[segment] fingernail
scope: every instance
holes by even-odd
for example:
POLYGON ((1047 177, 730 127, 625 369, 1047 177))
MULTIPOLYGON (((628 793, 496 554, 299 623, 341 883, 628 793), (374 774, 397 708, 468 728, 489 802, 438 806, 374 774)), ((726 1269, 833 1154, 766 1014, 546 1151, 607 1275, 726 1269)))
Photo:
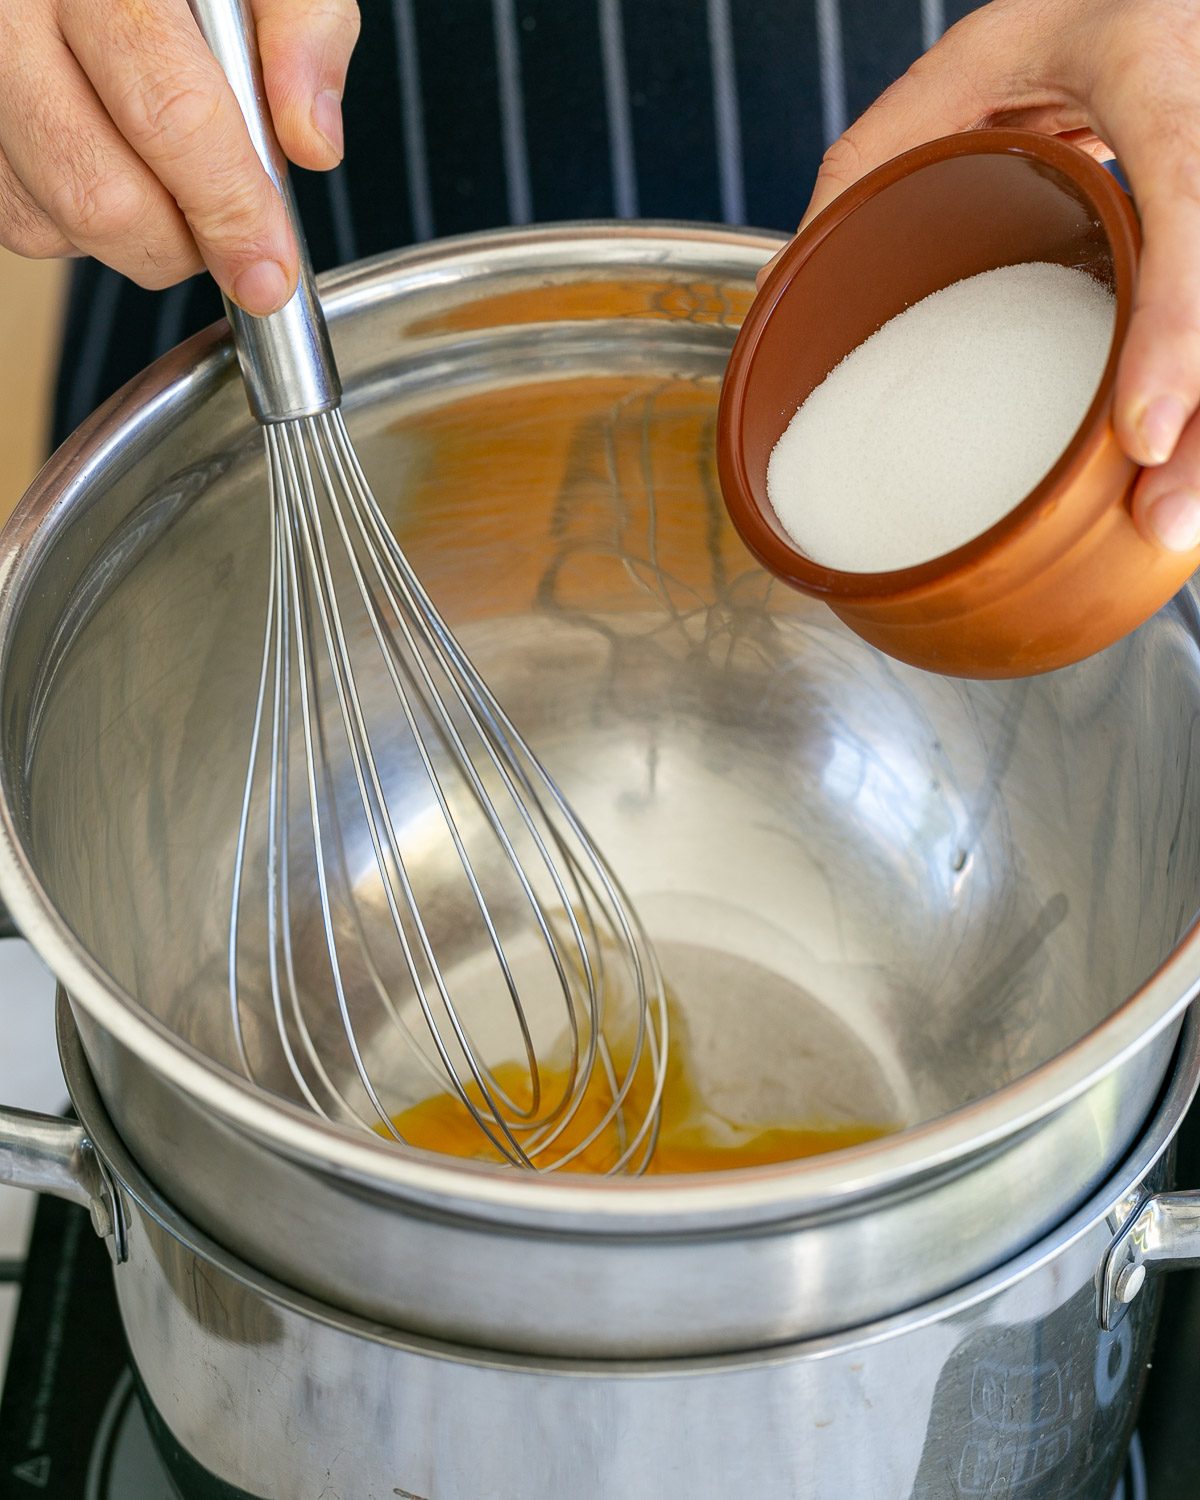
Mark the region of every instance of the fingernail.
POLYGON ((1137 424, 1145 461, 1153 466, 1164 463, 1171 457, 1189 414, 1183 401, 1175 395, 1165 395, 1154 399, 1145 407, 1137 424))
POLYGON ((340 160, 344 154, 344 140, 341 95, 332 90, 324 90, 317 95, 312 108, 312 117, 315 128, 326 141, 340 160))
POLYGON ((1149 528, 1164 547, 1173 552, 1186 552, 1200 546, 1200 495, 1189 491, 1173 491, 1159 498, 1150 505, 1147 514, 1149 528))
POLYGON ((279 310, 290 298, 290 282, 284 267, 276 261, 261 261, 240 272, 233 285, 233 301, 251 315, 264 316, 279 310))

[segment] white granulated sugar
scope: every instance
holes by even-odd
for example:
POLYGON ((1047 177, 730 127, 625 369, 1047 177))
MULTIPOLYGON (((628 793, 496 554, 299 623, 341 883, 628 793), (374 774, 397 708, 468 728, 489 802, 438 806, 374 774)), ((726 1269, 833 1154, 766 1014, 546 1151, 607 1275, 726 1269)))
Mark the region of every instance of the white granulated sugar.
POLYGON ((1052 264, 1032 263, 992 270, 956 283, 907 308, 850 353, 805 400, 770 455, 767 478, 769 500, 792 541, 815 563, 845 571, 872 572, 911 566, 944 554, 980 535, 1012 509, 1045 477, 1072 438, 1095 395, 1110 348, 1116 306, 1110 291, 1084 272, 1052 264))

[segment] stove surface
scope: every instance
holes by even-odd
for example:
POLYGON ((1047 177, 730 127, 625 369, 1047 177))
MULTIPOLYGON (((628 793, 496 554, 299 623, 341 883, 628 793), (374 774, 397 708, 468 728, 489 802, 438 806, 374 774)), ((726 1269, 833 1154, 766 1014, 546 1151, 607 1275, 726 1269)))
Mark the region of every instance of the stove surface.
POLYGON ((0 1497, 54 1500, 180 1500, 150 1437, 127 1357, 112 1284, 111 1265, 83 1210, 51 1199, 39 1199, 0 1409, 0 1497))

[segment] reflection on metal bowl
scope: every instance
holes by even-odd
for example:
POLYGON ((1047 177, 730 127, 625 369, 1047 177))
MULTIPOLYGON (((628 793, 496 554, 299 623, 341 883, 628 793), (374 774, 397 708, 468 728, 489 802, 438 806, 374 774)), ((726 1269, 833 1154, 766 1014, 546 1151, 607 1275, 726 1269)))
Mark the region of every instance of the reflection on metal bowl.
MULTIPOLYGON (((620 226, 489 235, 394 255, 333 277, 325 292, 356 444, 400 541, 433 597, 626 883, 686 1007, 699 1086, 727 1112, 896 1122, 899 1133, 823 1157, 729 1174, 610 1183, 525 1176, 405 1150, 319 1118, 286 1092, 268 1000, 247 1036, 259 1082, 240 1076, 225 987, 230 878, 260 653, 268 538, 260 444, 218 331, 167 357, 89 423, 47 467, 4 537, 0 575, 0 895, 65 986, 106 1108, 145 1174, 204 1234, 283 1283, 360 1317, 487 1348, 601 1358, 714 1354, 817 1337, 927 1302, 1017 1254, 1105 1182, 1151 1110, 1200 971, 1200 802, 1191 786, 1200 709, 1200 631, 1190 591, 1110 653, 1028 683, 951 682, 896 665, 753 565, 724 515, 712 462, 720 374, 770 241, 731 231, 620 226)), ((382 1024, 366 1041, 397 1108, 428 1091, 382 1024)), ((428 792, 408 760, 381 747, 419 859, 428 792)), ((325 991, 301 998, 331 1069, 353 1077, 325 991)), ((439 915, 444 967, 471 973, 450 905, 439 915)), ((432 846, 421 886, 437 891, 441 873, 432 846)))

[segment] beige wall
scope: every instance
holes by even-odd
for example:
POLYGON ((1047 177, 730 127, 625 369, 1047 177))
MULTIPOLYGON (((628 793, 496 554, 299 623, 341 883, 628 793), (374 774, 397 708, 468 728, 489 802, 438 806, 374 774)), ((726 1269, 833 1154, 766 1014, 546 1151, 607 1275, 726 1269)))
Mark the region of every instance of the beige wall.
POLYGON ((25 261, 0 248, 0 521, 6 519, 44 458, 48 427, 50 388, 53 377, 66 268, 62 263, 25 261))

